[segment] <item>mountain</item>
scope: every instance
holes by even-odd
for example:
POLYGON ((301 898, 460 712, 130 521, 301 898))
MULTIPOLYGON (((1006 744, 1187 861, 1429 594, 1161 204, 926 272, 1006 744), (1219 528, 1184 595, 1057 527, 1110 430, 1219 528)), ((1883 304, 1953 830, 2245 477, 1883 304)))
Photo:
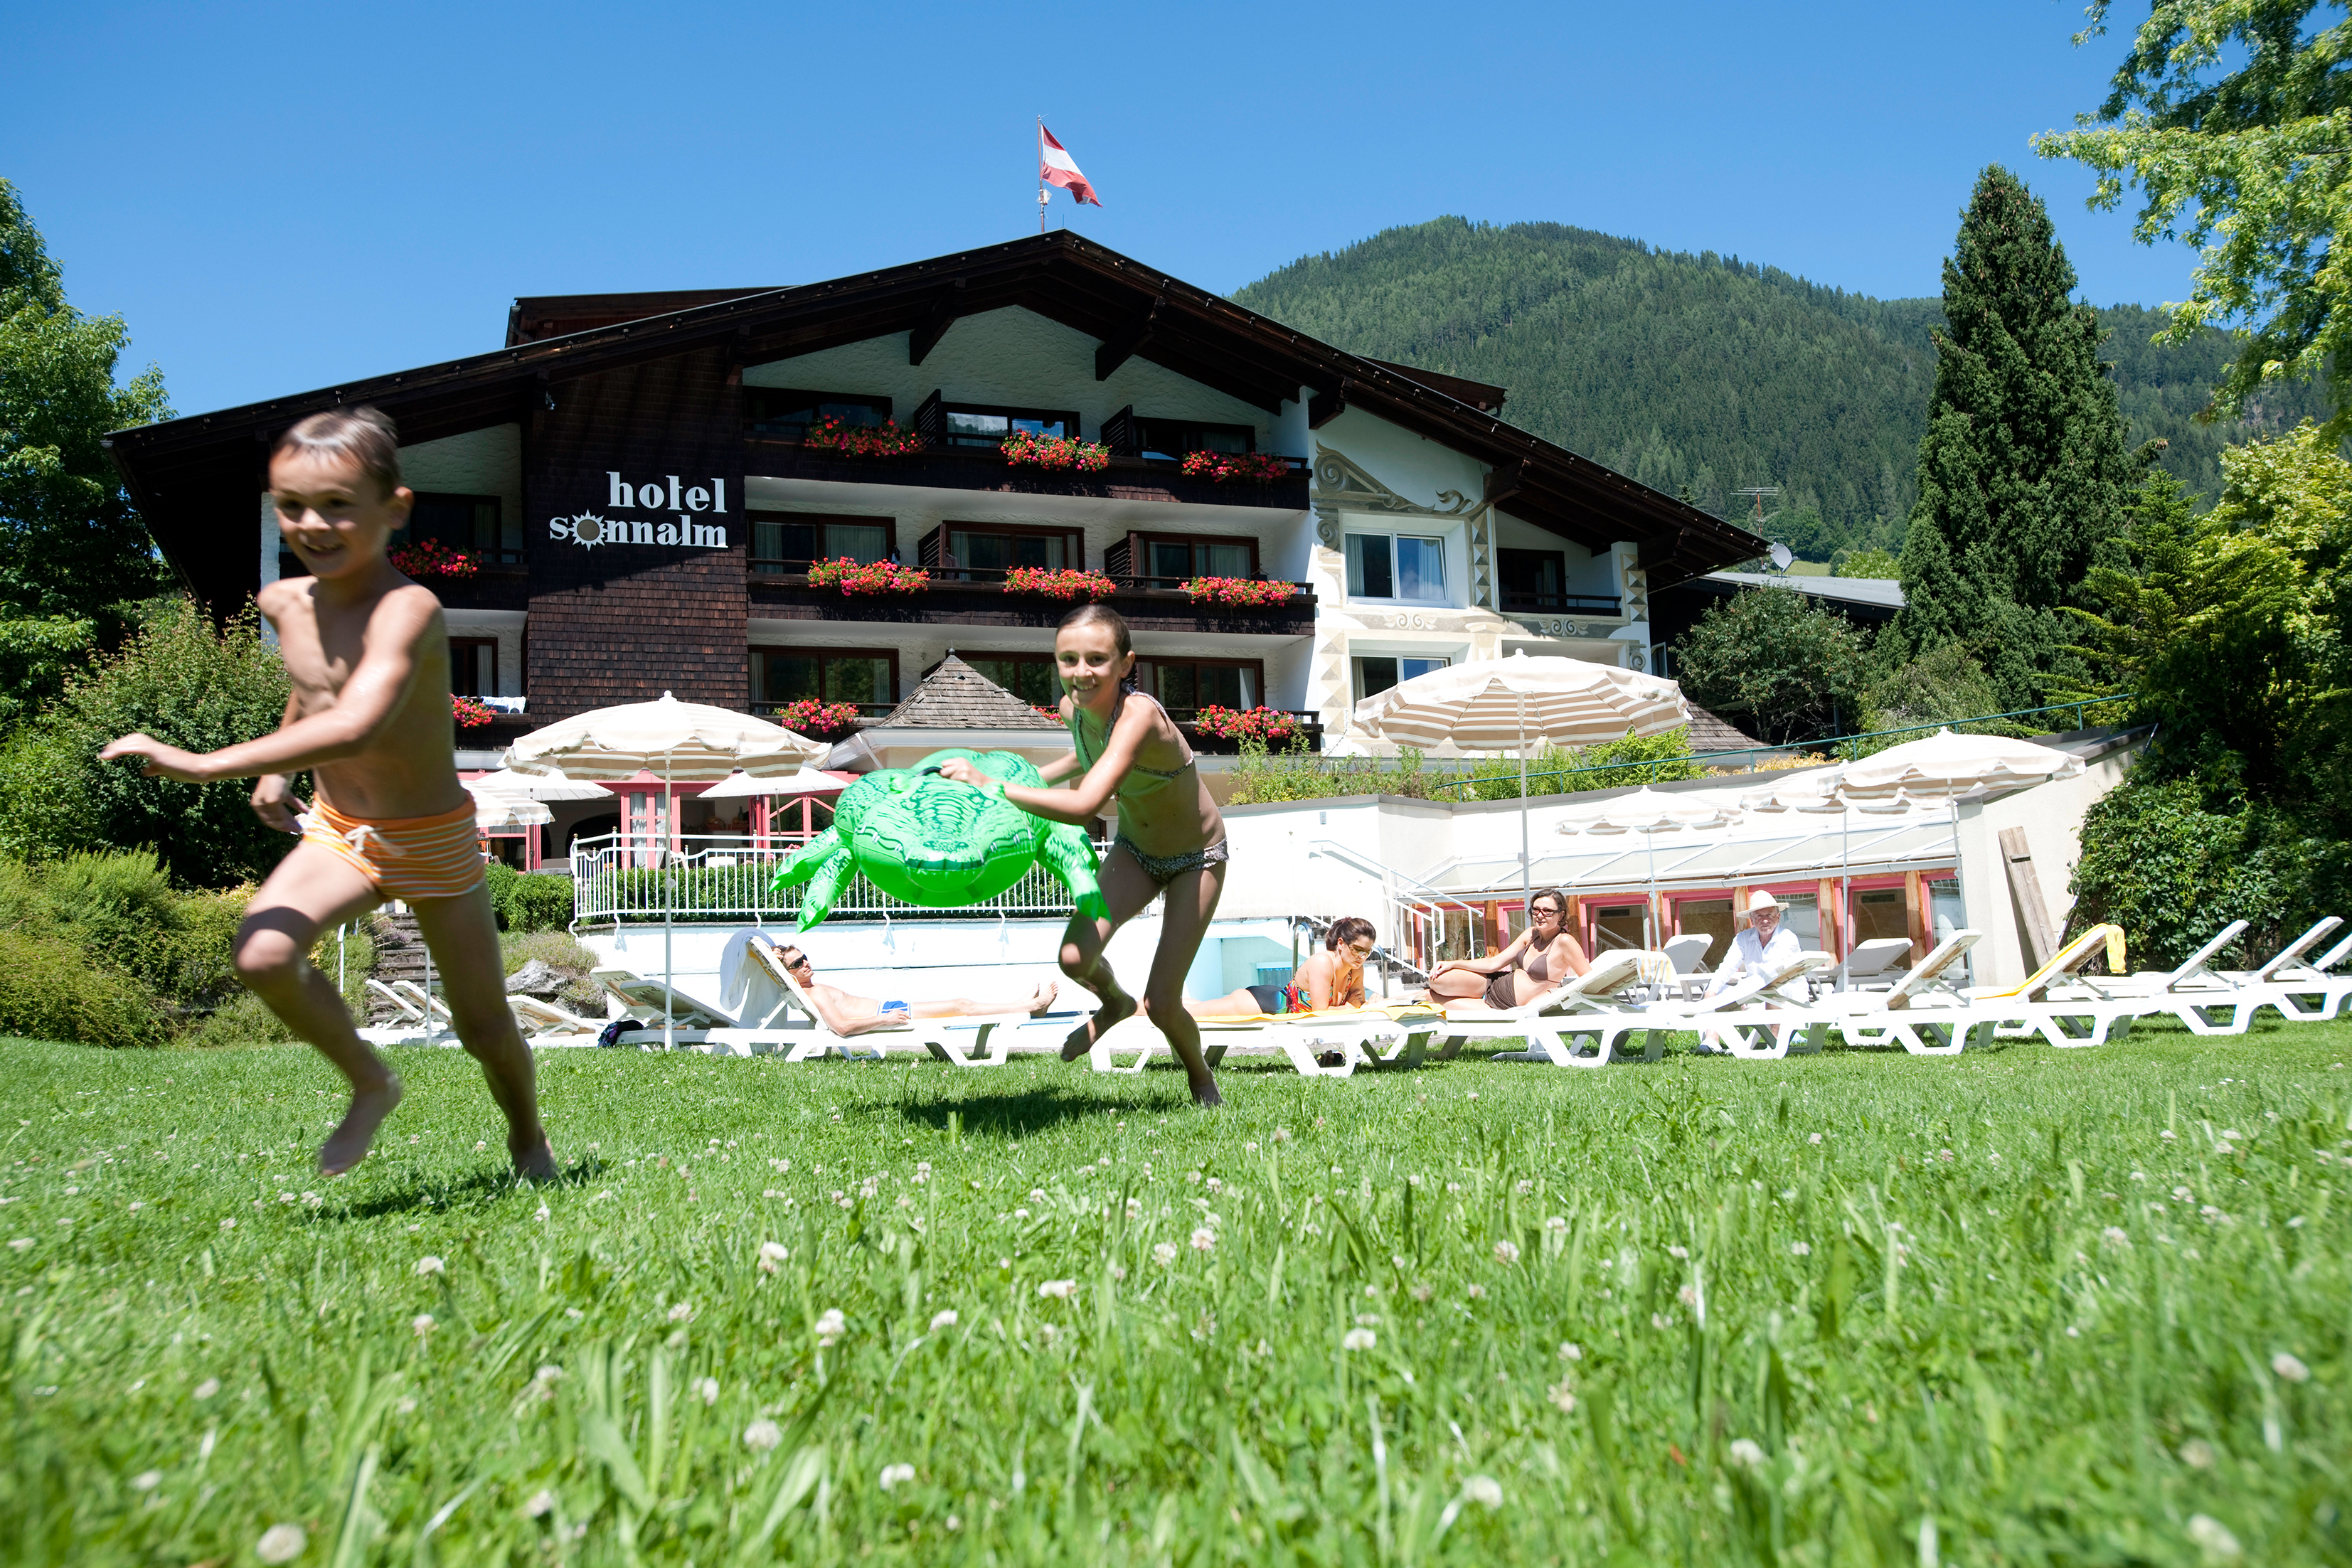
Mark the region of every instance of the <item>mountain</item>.
MULTIPOLYGON (((1633 240, 1555 224, 1488 225, 1445 217, 1385 232, 1341 251, 1304 257, 1239 290, 1236 302, 1354 352, 1507 387, 1509 421, 1727 518, 1753 517, 1741 486, 1779 486, 1764 531, 1818 560, 1841 545, 1896 548, 1915 495, 1914 469, 1936 366, 1930 330, 1942 323, 1940 298, 1884 300, 1825 286, 1732 256, 1665 252, 1633 240)), ((2220 331, 2179 350, 2152 345, 2162 312, 2129 304, 2100 310, 2132 443, 2166 439, 2162 465, 2210 500, 2221 485, 2217 456, 2223 445, 2326 413, 2321 389, 2297 385, 2267 395, 2253 422, 2200 426, 2193 417, 2232 350, 2220 331)))

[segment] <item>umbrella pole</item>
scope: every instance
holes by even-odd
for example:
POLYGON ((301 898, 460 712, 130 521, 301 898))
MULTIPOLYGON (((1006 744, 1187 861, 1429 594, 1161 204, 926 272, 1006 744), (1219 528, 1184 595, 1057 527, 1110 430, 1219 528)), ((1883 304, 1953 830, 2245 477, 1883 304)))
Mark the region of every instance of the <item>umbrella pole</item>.
POLYGON ((1525 718, 1525 695, 1523 692, 1517 695, 1519 798, 1521 808, 1523 904, 1531 931, 1531 864, 1529 839, 1525 718))
POLYGON ((664 839, 662 861, 664 871, 665 1021, 664 1035, 664 1052, 674 1051, 675 1012, 673 940, 674 881, 672 873, 673 846, 676 841, 671 780, 672 758, 666 753, 664 772, 665 805, 662 827, 664 839))

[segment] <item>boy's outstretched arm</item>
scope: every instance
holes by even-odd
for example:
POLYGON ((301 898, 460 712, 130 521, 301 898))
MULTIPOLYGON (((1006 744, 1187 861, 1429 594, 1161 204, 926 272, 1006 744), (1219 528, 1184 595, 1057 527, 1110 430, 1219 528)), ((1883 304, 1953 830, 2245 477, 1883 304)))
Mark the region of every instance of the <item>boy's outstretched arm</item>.
MULTIPOLYGON (((291 777, 283 773, 268 773, 257 778, 250 800, 251 807, 264 824, 275 830, 290 833, 300 833, 302 828, 291 807, 291 777)), ((290 691, 278 729, 282 731, 298 722, 299 694, 290 691)))
POLYGON ((419 589, 388 594, 370 624, 366 651, 339 692, 334 707, 285 726, 268 737, 206 754, 190 753, 138 732, 113 741, 99 753, 100 759, 145 756, 144 774, 192 782, 302 771, 362 753, 405 701, 417 672, 416 650, 425 636, 434 632, 440 606, 429 591, 419 589))

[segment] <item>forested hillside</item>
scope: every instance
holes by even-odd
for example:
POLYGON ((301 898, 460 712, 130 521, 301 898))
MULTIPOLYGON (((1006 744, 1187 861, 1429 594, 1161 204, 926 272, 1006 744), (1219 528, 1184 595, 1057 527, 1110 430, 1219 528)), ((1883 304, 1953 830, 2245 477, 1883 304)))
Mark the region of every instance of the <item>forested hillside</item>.
MULTIPOLYGON (((1784 486, 1769 532, 1816 560, 1842 543, 1896 548, 1915 495, 1913 471, 1936 365, 1929 329, 1940 323, 1939 298, 1883 300, 1820 285, 1730 256, 1659 252, 1640 242, 1553 224, 1476 225, 1452 216, 1385 232, 1339 252, 1306 257, 1240 290, 1237 302, 1353 351, 1507 386, 1510 421, 1724 517, 1750 515, 1735 490, 1758 484, 1784 486)), ((2220 486, 2219 449, 2250 433, 2246 425, 2199 426, 2192 418, 2230 353, 2221 333, 2190 349, 2158 349, 2147 340, 2162 323, 2154 309, 2126 305, 2102 310, 2132 443, 2167 439, 2164 465, 2210 501, 2220 486)), ((2265 401, 2260 424, 2275 432, 2325 408, 2317 390, 2297 387, 2265 401)))

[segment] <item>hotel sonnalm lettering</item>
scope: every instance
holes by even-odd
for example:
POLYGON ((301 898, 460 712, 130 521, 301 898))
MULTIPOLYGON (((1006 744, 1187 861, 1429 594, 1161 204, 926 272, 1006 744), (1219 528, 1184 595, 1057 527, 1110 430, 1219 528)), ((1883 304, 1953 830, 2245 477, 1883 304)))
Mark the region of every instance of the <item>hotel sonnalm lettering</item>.
POLYGON ((608 471, 610 507, 677 512, 677 522, 604 517, 588 513, 549 519, 549 538, 588 548, 604 544, 646 544, 696 548, 727 549, 728 541, 725 526, 695 521, 695 513, 726 513, 726 480, 714 476, 708 489, 698 485, 683 488, 680 476, 665 476, 664 481, 633 485, 618 472, 608 471))

